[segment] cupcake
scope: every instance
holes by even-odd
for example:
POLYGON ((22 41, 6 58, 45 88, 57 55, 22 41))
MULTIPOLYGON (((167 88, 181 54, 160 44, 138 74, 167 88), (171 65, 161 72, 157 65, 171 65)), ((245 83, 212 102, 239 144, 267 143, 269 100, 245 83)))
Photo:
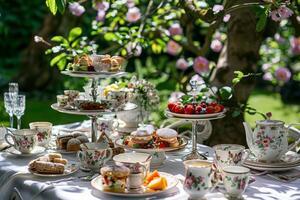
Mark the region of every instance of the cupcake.
POLYGON ((156 131, 156 134, 158 138, 159 142, 163 142, 167 146, 171 147, 175 147, 179 146, 179 143, 177 138, 178 134, 175 130, 168 128, 161 128, 156 131))
POLYGON ((126 182, 128 175, 129 177, 130 169, 124 166, 119 166, 115 165, 113 166, 107 166, 103 167, 100 169, 100 173, 102 176, 102 181, 103 189, 104 191, 115 192, 124 192, 126 187, 126 182))

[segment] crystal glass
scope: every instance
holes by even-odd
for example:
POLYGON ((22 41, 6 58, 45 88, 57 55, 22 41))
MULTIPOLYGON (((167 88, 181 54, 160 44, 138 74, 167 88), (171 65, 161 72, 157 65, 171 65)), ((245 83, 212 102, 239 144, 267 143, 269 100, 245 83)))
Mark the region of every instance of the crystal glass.
POLYGON ((4 95, 4 106, 7 113, 9 114, 10 118, 10 127, 13 128, 13 116, 14 106, 14 102, 13 95, 11 93, 7 92, 5 92, 4 95))
POLYGON ((21 127, 21 118, 24 114, 25 108, 25 95, 17 95, 15 103, 15 106, 13 110, 14 115, 17 117, 17 123, 18 121, 17 128, 20 129, 21 127))
POLYGON ((19 90, 19 88, 18 83, 11 82, 13 83, 9 83, 9 92, 11 95, 14 100, 18 94, 19 90))

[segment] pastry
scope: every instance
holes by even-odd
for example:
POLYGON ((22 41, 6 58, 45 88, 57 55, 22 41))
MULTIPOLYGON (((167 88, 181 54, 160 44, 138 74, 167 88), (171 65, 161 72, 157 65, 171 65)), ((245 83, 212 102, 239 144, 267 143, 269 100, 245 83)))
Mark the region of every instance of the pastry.
POLYGON ((39 173, 46 174, 60 174, 64 173, 64 168, 65 170, 64 164, 58 163, 47 162, 43 161, 39 161, 35 160, 32 164, 30 164, 31 169, 39 173))
POLYGON ((179 143, 177 138, 178 134, 175 130, 168 128, 161 128, 156 131, 156 134, 158 137, 159 142, 163 142, 167 144, 167 146, 174 147, 180 146, 179 145, 179 143))
POLYGON ((115 165, 113 166, 106 166, 101 168, 100 172, 102 176, 102 182, 103 188, 105 191, 116 192, 124 192, 125 190, 127 177, 129 176, 130 170, 130 169, 124 166, 119 166, 115 165))
POLYGON ((68 161, 66 159, 60 158, 54 158, 53 162, 56 163, 60 163, 66 165, 67 165, 68 161))
POLYGON ((106 108, 106 104, 102 103, 87 101, 88 102, 83 102, 77 107, 81 110, 104 110, 106 108))
POLYGON ((117 61, 119 65, 123 65, 125 63, 125 59, 123 57, 119 56, 112 56, 112 59, 117 61))
POLYGON ((57 135, 56 144, 58 149, 65 149, 67 148, 67 144, 69 140, 73 138, 73 136, 71 135, 59 135, 58 137, 57 135))
POLYGON ((76 138, 73 138, 69 140, 67 144, 67 151, 79 151, 80 149, 80 147, 81 141, 76 138))
POLYGON ((62 155, 58 153, 49 153, 48 155, 50 163, 51 161, 52 163, 54 159, 57 158, 62 158, 62 155))
POLYGON ((87 136, 83 133, 79 131, 75 131, 71 134, 65 135, 61 135, 57 136, 56 142, 57 148, 58 149, 70 151, 77 151, 79 150, 79 146, 80 144, 89 142, 89 140, 87 136), (68 144, 71 139, 77 139, 75 140, 75 144, 74 146, 74 140, 71 141, 71 146, 70 144, 68 148, 68 144), (74 150, 69 150, 71 149, 76 149, 74 150), (74 147, 75 145, 76 147, 74 147))
POLYGON ((133 144, 138 144, 142 145, 146 144, 150 141, 152 140, 152 134, 148 132, 146 131, 148 130, 139 129, 131 133, 131 140, 133 144))

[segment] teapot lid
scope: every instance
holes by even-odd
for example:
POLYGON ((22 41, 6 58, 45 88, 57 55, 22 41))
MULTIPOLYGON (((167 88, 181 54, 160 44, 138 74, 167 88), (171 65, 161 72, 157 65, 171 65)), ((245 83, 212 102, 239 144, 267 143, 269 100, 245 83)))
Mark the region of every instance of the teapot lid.
POLYGON ((259 125, 272 126, 270 125, 275 126, 279 126, 284 125, 284 122, 279 120, 274 120, 268 119, 266 120, 260 120, 256 121, 256 124, 259 125))

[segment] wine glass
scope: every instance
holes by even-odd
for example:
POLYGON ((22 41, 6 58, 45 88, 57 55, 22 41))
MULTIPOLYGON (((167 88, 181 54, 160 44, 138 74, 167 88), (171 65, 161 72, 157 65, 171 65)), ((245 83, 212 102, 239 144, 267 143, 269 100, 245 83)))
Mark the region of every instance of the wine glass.
POLYGON ((12 93, 6 92, 4 94, 4 106, 7 113, 9 114, 10 118, 10 127, 13 128, 13 123, 14 125, 13 120, 14 104, 14 101, 12 96, 14 95, 10 94, 12 93))
POLYGON ((14 115, 17 117, 17 128, 20 129, 21 127, 21 118, 24 114, 25 108, 25 95, 17 95, 16 98, 15 102, 15 106, 13 110, 14 115))
POLYGON ((18 83, 12 82, 10 83, 9 84, 9 92, 11 95, 14 100, 18 94, 19 90, 19 88, 18 83))

